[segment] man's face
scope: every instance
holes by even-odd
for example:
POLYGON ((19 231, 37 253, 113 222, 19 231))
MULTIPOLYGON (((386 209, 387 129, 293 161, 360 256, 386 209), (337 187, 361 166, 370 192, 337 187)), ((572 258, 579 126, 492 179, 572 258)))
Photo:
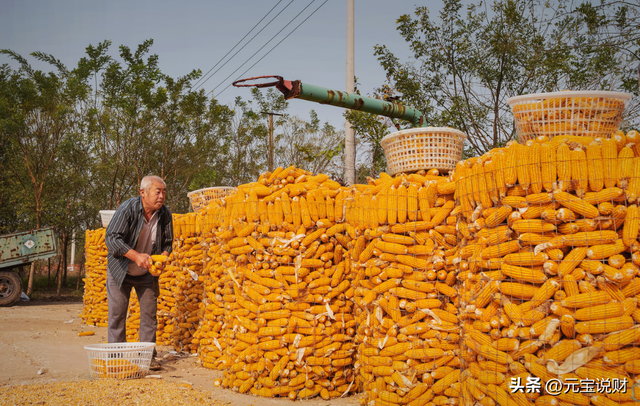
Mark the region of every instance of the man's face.
POLYGON ((153 210, 157 210, 161 208, 165 201, 166 195, 166 190, 165 186, 161 183, 153 182, 152 186, 147 190, 143 189, 140 191, 144 207, 151 207, 153 210))

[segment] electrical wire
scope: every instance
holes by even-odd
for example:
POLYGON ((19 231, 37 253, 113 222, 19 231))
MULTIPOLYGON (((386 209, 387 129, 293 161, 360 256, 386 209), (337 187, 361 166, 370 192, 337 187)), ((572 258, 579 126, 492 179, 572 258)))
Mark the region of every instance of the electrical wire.
POLYGON ((240 40, 208 71, 202 76, 198 80, 193 86, 195 90, 207 81, 211 77, 227 64, 230 61, 241 51, 267 27, 285 10, 292 4, 294 0, 292 0, 277 14, 259 31, 221 66, 206 79, 201 84, 200 82, 217 66, 255 29, 259 26, 259 24, 284 0, 279 0, 277 4, 275 5, 262 17, 246 35, 240 40))
MULTIPOLYGON (((267 56, 278 46, 299 28, 303 24, 312 16, 323 6, 329 1, 326 0, 317 8, 299 24, 288 34, 268 51, 268 52, 246 70, 242 74, 238 75, 238 78, 245 74, 267 56)), ((281 30, 273 37, 262 47, 255 53, 237 69, 228 76, 211 91, 213 91, 219 87, 224 83, 247 63, 257 54, 281 32, 314 2, 316 1, 314 0, 297 15, 281 30)), ((221 94, 233 84, 231 83, 224 88, 217 96, 221 94)))

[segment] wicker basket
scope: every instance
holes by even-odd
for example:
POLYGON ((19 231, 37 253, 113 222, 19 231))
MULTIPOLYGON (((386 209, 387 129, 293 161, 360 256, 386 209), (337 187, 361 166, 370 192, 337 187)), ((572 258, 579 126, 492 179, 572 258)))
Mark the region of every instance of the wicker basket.
POLYGON ((190 200, 192 208, 195 213, 199 213, 211 202, 215 200, 219 200, 236 192, 238 188, 232 187, 211 187, 209 188, 205 188, 193 191, 188 193, 187 196, 190 200))
POLYGON ((101 217, 102 223, 104 228, 107 228, 112 218, 116 211, 117 210, 100 210, 99 213, 101 217))
POLYGON ((550 140, 553 136, 565 135, 574 135, 594 138, 599 137, 608 138, 619 128, 626 102, 632 97, 630 93, 602 91, 562 91, 564 92, 542 93, 512 97, 507 100, 511 107, 514 117, 518 139, 522 143, 539 136, 548 136, 550 140))
POLYGON ((149 370, 155 344, 148 342, 127 342, 123 343, 116 343, 88 345, 84 347, 87 351, 90 373, 93 378, 108 378, 127 379, 140 378, 145 377, 149 370))
POLYGON ((463 151, 463 145, 467 135, 459 130, 445 127, 420 127, 391 133, 381 140, 381 144, 385 152, 389 174, 393 175, 397 173, 436 168, 442 172, 447 172, 455 168, 456 163, 461 159, 463 151))

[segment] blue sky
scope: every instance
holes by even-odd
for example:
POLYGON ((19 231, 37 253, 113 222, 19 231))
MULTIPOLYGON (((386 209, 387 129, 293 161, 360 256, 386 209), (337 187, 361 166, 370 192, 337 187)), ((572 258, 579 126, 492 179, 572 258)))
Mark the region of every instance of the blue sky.
MULTIPOLYGON (((270 9, 279 4, 248 37, 242 45, 280 11, 285 9, 269 26, 202 86, 209 92, 217 86, 214 96, 223 103, 230 105, 237 96, 249 98, 249 90, 230 87, 222 90, 289 33, 325 1, 321 0, 258 0, 207 1, 129 0, 98 1, 94 0, 0 0, 0 48, 8 48, 28 58, 35 68, 52 70, 27 55, 35 50, 51 54, 72 68, 83 55, 86 46, 108 39, 112 41, 111 55, 117 55, 117 47, 121 44, 134 48, 145 39, 154 38, 152 52, 158 54, 162 71, 174 77, 183 75, 197 68, 205 72, 215 65, 270 9), (228 79, 227 78, 308 5, 307 9, 242 68, 228 79)), ((340 90, 345 86, 347 0, 328 0, 318 11, 243 77, 276 74, 285 78, 340 90)), ((396 19, 403 14, 412 13, 417 6, 427 6, 433 12, 440 8, 440 1, 394 0, 355 0, 355 73, 363 93, 368 93, 385 81, 384 72, 373 55, 373 46, 383 44, 408 62, 408 48, 396 30, 396 19)), ((320 119, 342 128, 342 109, 292 99, 289 112, 307 119, 310 109, 317 110, 320 119)), ((0 62, 15 65, 8 57, 1 55, 0 62)))

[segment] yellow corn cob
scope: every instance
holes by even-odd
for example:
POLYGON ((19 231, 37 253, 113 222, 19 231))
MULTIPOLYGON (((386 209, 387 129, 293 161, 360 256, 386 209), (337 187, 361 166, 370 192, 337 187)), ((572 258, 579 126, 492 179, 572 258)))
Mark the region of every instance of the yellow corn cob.
POLYGON ((506 175, 505 170, 506 160, 506 156, 502 150, 492 156, 493 167, 494 171, 494 182, 498 190, 499 199, 506 196, 507 184, 505 178, 506 175))
POLYGON ((571 167, 572 181, 574 183, 576 190, 576 194, 582 198, 587 191, 589 186, 588 171, 588 166, 589 166, 585 152, 581 149, 576 149, 570 152, 572 169, 571 167))
MULTIPOLYGON (((397 220, 398 212, 398 198, 397 189, 392 185, 388 191, 387 200, 387 222, 391 225, 396 224, 397 220)), ((381 224, 383 222, 378 222, 381 224)))
POLYGON ((499 207, 490 215, 486 218, 485 222, 485 226, 490 228, 495 227, 503 223, 513 210, 510 206, 504 205, 499 207))
POLYGON ((640 210, 637 205, 632 205, 627 208, 627 213, 624 222, 622 237, 623 244, 628 247, 630 247, 632 243, 636 241, 638 237, 638 231, 640 227, 640 210))
POLYGON ((481 187, 480 182, 481 178, 484 179, 483 170, 481 162, 477 161, 472 165, 470 172, 471 172, 471 176, 469 176, 470 181, 469 190, 473 197, 474 205, 481 205, 482 203, 481 192, 480 194, 481 187))
POLYGON ((485 209, 493 206, 493 201, 490 194, 489 184, 487 181, 487 176, 486 171, 487 171, 481 163, 475 164, 478 166, 477 173, 478 189, 480 197, 480 203, 485 209))
POLYGON ((310 208, 308 204, 307 199, 303 196, 301 196, 299 200, 300 204, 300 208, 302 221, 302 225, 303 225, 307 228, 311 228, 314 226, 314 222, 311 216, 310 208))
POLYGON ((604 188, 604 166, 602 158, 602 147, 598 142, 594 141, 587 148, 586 155, 588 163, 587 167, 588 169, 588 179, 589 189, 594 192, 598 192, 604 188))
POLYGON ((633 158, 633 174, 630 179, 626 191, 627 200, 632 203, 637 202, 640 195, 640 157, 637 156, 633 158))
POLYGON ((556 230, 556 226, 554 224, 546 222, 542 220, 536 219, 521 219, 516 221, 511 225, 511 229, 519 233, 531 233, 542 234, 546 232, 551 232, 556 230))
POLYGON ((407 216, 407 188, 404 183, 398 187, 396 191, 397 197, 397 219, 398 223, 402 223, 406 222, 407 216))
POLYGON ((538 143, 534 143, 532 146, 527 148, 527 152, 526 154, 530 181, 531 187, 531 193, 541 193, 543 186, 542 182, 541 167, 541 145, 538 143))
POLYGON ((563 277, 563 281, 562 282, 564 291, 566 292, 567 296, 568 297, 572 296, 577 295, 579 294, 579 290, 578 285, 575 278, 572 274, 568 274, 563 277))
POLYGON ((626 330, 616 332, 609 335, 604 338, 602 342, 602 346, 605 351, 613 351, 622 348, 627 345, 634 343, 640 339, 640 328, 631 328, 626 330))
POLYGON ((547 300, 551 299, 560 286, 558 282, 552 279, 549 279, 542 284, 539 288, 537 288, 532 298, 530 306, 534 308, 544 304, 547 300))
POLYGON ((563 246, 580 246, 601 245, 614 243, 618 238, 618 234, 612 230, 604 230, 600 231, 594 231, 578 232, 573 234, 569 234, 561 237, 562 239, 563 246))
POLYGON ((371 195, 367 193, 363 193, 359 198, 356 198, 356 204, 358 208, 357 224, 359 228, 364 229, 371 228, 371 221, 370 217, 371 209, 371 195))
POLYGON ((483 169, 484 169, 484 175, 488 193, 491 199, 494 204, 499 202, 500 198, 499 194, 499 190, 496 184, 495 175, 495 165, 493 161, 485 162, 483 169))
POLYGON ((423 222, 424 221, 430 221, 431 219, 429 213, 429 209, 430 207, 428 197, 428 186, 424 186, 418 189, 418 199, 419 207, 423 222))
POLYGON ((520 266, 539 266, 544 264, 549 258, 545 253, 540 253, 536 254, 533 252, 520 252, 508 254, 503 257, 502 262, 504 264, 520 266))
POLYGON ((618 175, 619 177, 617 183, 618 187, 625 189, 627 188, 629 181, 633 175, 634 171, 634 167, 633 163, 634 157, 634 152, 630 147, 626 146, 620 150, 618 154, 618 175))
POLYGON ((536 287, 519 283, 509 282, 502 282, 500 285, 500 290, 502 294, 516 298, 527 300, 533 298, 534 295, 537 289, 536 287))
POLYGON ((446 389, 459 380, 460 376, 460 369, 455 369, 455 370, 436 382, 434 384, 431 389, 437 394, 442 393, 446 389))
POLYGON ((334 219, 336 222, 340 222, 344 220, 344 198, 345 198, 343 189, 342 191, 341 189, 335 197, 334 206, 334 219))
POLYGON ((575 331, 580 334, 601 334, 615 332, 628 329, 634 326, 635 322, 630 316, 621 316, 619 317, 608 317, 604 319, 586 321, 586 322, 575 323, 575 331))
POLYGON ((587 218, 595 218, 599 216, 598 208, 578 197, 570 195, 569 193, 558 190, 554 192, 554 197, 557 202, 566 207, 572 211, 581 215, 587 218))
POLYGON ((604 188, 611 188, 615 186, 618 179, 618 163, 617 161, 618 151, 615 139, 602 139, 602 149, 601 149, 603 169, 602 175, 604 182, 604 188))
POLYGON ((545 282, 547 279, 546 275, 542 272, 535 270, 507 264, 502 263, 501 268, 502 273, 516 280, 526 282, 539 284, 545 282))
POLYGON ((584 308, 600 304, 605 304, 610 302, 610 298, 605 291, 598 291, 594 292, 583 293, 569 297, 568 297, 561 301, 561 306, 568 308, 584 308))
POLYGON ((561 278, 565 276, 570 274, 575 268, 579 266, 580 262, 587 256, 588 247, 576 247, 564 257, 558 267, 558 274, 561 278))
POLYGON ((605 304, 592 306, 576 310, 575 315, 576 320, 596 320, 613 317, 619 317, 624 315, 626 309, 625 304, 613 302, 605 304))
POLYGON ((566 192, 569 188, 571 183, 572 175, 571 154, 571 150, 567 144, 562 143, 558 147, 556 153, 557 176, 558 178, 558 189, 566 192))
POLYGON ((550 192, 554 190, 554 186, 556 183, 557 166, 556 165, 556 152, 554 144, 550 143, 543 143, 540 148, 540 158, 541 174, 542 184, 545 191, 550 192))
POLYGON ((418 187, 412 182, 407 189, 407 216, 410 221, 418 221, 418 187))
POLYGON ((517 151, 516 158, 516 162, 515 162, 518 180, 518 184, 526 191, 528 191, 531 183, 531 180, 529 166, 528 164, 530 160, 529 157, 530 149, 523 145, 519 144, 515 144, 516 150, 517 151))
POLYGON ((519 144, 515 143, 506 148, 506 154, 504 164, 504 177, 505 183, 507 187, 512 187, 517 183, 518 179, 517 175, 518 157, 518 150, 519 144))
POLYGON ((499 244, 491 246, 484 248, 481 252, 481 257, 484 259, 499 258, 504 256, 508 254, 519 250, 520 248, 519 244, 517 240, 511 240, 504 243, 499 244))

